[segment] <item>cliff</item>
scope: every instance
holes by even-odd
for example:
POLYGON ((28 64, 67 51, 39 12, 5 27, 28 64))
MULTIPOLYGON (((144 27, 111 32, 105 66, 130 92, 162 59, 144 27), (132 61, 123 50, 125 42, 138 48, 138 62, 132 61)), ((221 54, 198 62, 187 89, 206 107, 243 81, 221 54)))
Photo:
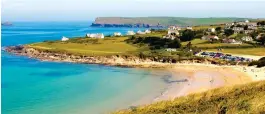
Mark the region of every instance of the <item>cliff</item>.
MULTIPOLYGON (((172 67, 175 65, 171 63, 176 63, 173 59, 169 60, 167 60, 164 58, 156 60, 157 59, 151 58, 141 58, 137 56, 124 56, 118 55, 98 56, 93 56, 77 55, 62 53, 45 51, 36 49, 30 47, 24 46, 11 46, 9 47, 5 47, 4 50, 10 53, 12 53, 18 55, 25 56, 43 61, 67 62, 77 63, 92 64, 98 64, 114 66, 127 67, 151 68, 165 68, 172 67)), ((183 63, 192 63, 196 62, 196 63, 217 64, 221 64, 214 61, 206 59, 205 59, 203 60, 183 60, 178 62, 183 63)))
POLYGON ((246 19, 242 18, 193 18, 175 17, 99 17, 95 19, 91 26, 94 27, 143 27, 147 28, 154 27, 166 27, 170 25, 187 26, 204 25, 219 24, 228 23, 236 21, 242 21, 246 19))

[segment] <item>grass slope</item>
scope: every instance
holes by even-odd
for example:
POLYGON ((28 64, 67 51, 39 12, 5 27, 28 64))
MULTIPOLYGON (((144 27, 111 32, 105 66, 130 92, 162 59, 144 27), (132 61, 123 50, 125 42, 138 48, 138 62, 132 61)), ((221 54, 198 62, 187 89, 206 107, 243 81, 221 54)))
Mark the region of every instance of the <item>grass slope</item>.
POLYGON ((35 48, 36 49, 45 50, 49 51, 66 53, 78 55, 103 55, 120 55, 125 54, 123 55, 129 54, 133 54, 133 53, 138 51, 139 48, 135 46, 128 44, 125 42, 123 41, 127 39, 127 37, 114 37, 112 38, 99 39, 83 38, 73 38, 66 42, 56 41, 43 42, 32 44, 26 45, 29 47, 35 48))
MULTIPOLYGON (((237 54, 252 55, 261 56, 265 56, 265 48, 261 47, 256 47, 250 44, 248 44, 244 43, 239 45, 240 44, 234 44, 218 43, 211 43, 205 40, 197 39, 191 40, 192 46, 195 46, 207 51, 217 51, 217 49, 221 47, 223 49, 222 52, 225 53, 237 54)), ((181 42, 182 46, 185 46, 189 43, 187 42, 181 42)))
POLYGON ((256 114, 260 113, 261 114, 265 113, 265 81, 259 81, 261 82, 256 82, 243 85, 239 85, 231 87, 224 87, 216 89, 201 93, 193 94, 189 95, 185 97, 176 98, 175 100, 171 101, 164 101, 155 103, 150 105, 138 107, 133 109, 116 112, 116 114, 187 114, 191 113, 204 114, 226 114, 224 113, 231 114, 242 114, 251 113, 256 114))
POLYGON ((189 26, 198 25, 202 25, 219 24, 228 23, 230 22, 246 20, 243 18, 194 18, 176 17, 98 17, 97 19, 96 17, 95 23, 100 24, 132 24, 143 23, 152 25, 156 25, 159 23, 162 25, 166 26, 171 25, 189 26))

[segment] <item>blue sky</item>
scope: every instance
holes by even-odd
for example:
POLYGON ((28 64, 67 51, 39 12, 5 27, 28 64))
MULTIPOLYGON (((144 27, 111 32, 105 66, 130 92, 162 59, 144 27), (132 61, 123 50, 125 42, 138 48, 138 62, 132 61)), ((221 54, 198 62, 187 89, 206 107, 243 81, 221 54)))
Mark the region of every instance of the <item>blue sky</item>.
POLYGON ((2 12, 1 16, 3 21, 89 21, 89 20, 93 21, 95 17, 113 16, 132 17, 160 16, 188 17, 240 17, 261 18, 265 18, 265 0, 260 0, 256 1, 252 0, 211 0, 205 1, 207 0, 2 0, 2 12))

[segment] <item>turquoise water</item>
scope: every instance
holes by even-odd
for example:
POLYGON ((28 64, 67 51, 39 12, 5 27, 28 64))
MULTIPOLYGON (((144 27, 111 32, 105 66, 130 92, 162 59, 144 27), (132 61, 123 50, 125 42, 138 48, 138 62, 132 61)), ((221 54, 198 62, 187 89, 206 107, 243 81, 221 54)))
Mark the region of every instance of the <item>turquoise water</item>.
MULTIPOLYGON (((12 55, 1 50, 2 68, 1 70, 2 80, 1 84, 2 88, 2 113, 5 114, 89 114, 106 113, 123 108, 127 108, 138 103, 144 99, 149 102, 163 91, 167 87, 166 79, 171 74, 164 71, 155 71, 151 69, 122 68, 99 65, 76 64, 70 63, 43 62, 25 57, 12 55)), ((3 46, 17 45, 42 41, 47 40, 59 40, 63 36, 69 37, 78 36, 83 36, 87 33, 93 33, 102 32, 106 34, 110 34, 117 31, 124 33, 128 30, 132 30, 129 28, 89 28, 90 22, 84 22, 18 22, 10 27, 2 27, 1 41, 3 46)))

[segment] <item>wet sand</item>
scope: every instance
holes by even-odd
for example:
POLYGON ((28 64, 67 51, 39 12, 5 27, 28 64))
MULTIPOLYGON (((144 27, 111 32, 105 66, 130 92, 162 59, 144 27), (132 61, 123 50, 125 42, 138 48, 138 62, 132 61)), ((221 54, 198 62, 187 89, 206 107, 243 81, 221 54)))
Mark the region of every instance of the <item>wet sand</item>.
MULTIPOLYGON (((201 92, 220 87, 226 86, 230 86, 238 84, 242 84, 250 82, 255 81, 253 75, 260 74, 259 77, 261 77, 263 73, 262 71, 264 71, 265 73, 265 67, 264 69, 260 69, 260 72, 256 72, 256 74, 252 72, 243 72, 243 68, 240 67, 242 66, 219 66, 215 65, 197 64, 179 64, 174 67, 174 68, 168 70, 176 77, 182 76, 186 76, 186 81, 180 82, 171 83, 168 88, 165 92, 161 93, 161 96, 158 97, 154 99, 154 102, 165 100, 171 100, 177 97, 184 96, 193 93, 201 92)), ((259 68, 252 68, 257 70, 259 68)), ((255 80, 261 80, 261 78, 257 79, 255 80)), ((248 66, 246 69, 250 69, 248 66)))

